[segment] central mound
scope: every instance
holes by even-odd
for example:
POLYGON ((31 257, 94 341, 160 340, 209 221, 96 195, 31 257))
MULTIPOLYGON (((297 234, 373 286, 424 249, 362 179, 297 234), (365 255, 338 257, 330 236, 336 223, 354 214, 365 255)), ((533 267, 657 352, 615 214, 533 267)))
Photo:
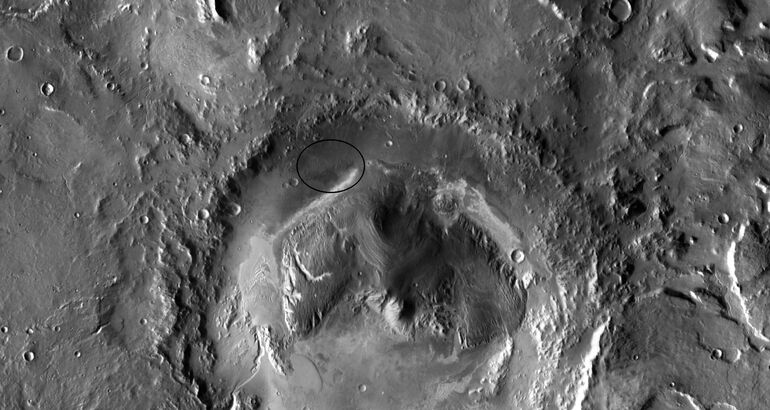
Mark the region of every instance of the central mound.
POLYGON ((281 245, 281 269, 284 279, 284 311, 286 323, 291 332, 300 337, 311 335, 334 310, 355 294, 363 294, 365 304, 380 314, 393 331, 409 337, 429 336, 450 343, 456 335, 463 348, 474 347, 516 330, 523 319, 526 295, 516 279, 507 251, 503 252, 484 227, 463 211, 473 199, 464 188, 440 186, 438 177, 423 174, 407 175, 403 172, 389 172, 383 183, 355 196, 351 196, 306 217, 288 232, 281 245))

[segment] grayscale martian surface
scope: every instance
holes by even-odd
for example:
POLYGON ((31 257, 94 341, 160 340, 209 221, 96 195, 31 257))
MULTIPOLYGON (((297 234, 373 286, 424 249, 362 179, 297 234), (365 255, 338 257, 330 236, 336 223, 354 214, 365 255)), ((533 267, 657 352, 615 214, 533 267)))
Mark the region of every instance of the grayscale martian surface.
POLYGON ((454 410, 473 409, 567 410, 768 410, 770 401, 770 2, 757 0, 0 0, 0 409, 454 410))

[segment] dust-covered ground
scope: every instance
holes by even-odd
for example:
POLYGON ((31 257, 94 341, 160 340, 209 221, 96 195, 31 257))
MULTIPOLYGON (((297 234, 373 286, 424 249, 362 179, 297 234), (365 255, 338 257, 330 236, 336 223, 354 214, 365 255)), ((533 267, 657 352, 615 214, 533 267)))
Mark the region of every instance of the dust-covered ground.
POLYGON ((0 278, 0 409, 620 409, 757 410, 770 408, 770 150, 766 132, 770 99, 770 5, 761 0, 482 0, 293 1, 211 0, 142 1, 0 0, 0 278))

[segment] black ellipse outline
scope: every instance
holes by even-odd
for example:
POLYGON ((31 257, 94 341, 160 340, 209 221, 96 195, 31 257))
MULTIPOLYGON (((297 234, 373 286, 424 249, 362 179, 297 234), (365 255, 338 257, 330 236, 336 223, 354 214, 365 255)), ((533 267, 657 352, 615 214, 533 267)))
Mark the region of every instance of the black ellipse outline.
POLYGON ((366 166, 364 157, 359 149, 349 142, 337 139, 325 139, 316 141, 306 146, 300 153, 297 158, 295 165, 297 175, 304 185, 313 190, 322 193, 329 193, 327 194, 340 193, 349 190, 358 184, 362 179, 365 173, 366 166), (362 159, 362 172, 357 181, 349 187, 338 191, 327 191, 315 188, 309 184, 303 179, 299 170, 299 162, 304 152, 309 148, 316 144, 323 142, 330 142, 328 141, 340 142, 353 148, 362 159))

